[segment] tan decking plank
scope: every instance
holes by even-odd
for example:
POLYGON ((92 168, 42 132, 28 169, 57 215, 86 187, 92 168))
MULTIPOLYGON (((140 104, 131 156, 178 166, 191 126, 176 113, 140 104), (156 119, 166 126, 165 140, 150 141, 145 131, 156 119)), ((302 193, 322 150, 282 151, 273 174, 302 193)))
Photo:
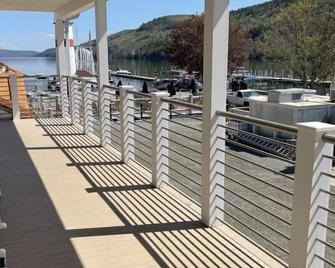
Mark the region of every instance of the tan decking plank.
MULTIPOLYGON (((63 119, 49 119, 38 123, 33 120, 22 120, 15 125, 7 122, 0 122, 0 145, 5 148, 0 153, 0 182, 4 190, 1 212, 9 225, 9 229, 0 233, 0 245, 8 249, 8 267, 172 267, 269 267, 253 255, 257 250, 247 251, 249 244, 234 235, 229 228, 206 229, 200 222, 197 205, 188 200, 184 204, 176 198, 177 193, 168 188, 155 189, 150 186, 150 172, 134 162, 126 165, 120 163, 120 153, 97 147, 98 142, 90 137, 82 135, 78 129, 63 119)), ((273 267, 279 267, 277 262, 261 257, 273 267)))

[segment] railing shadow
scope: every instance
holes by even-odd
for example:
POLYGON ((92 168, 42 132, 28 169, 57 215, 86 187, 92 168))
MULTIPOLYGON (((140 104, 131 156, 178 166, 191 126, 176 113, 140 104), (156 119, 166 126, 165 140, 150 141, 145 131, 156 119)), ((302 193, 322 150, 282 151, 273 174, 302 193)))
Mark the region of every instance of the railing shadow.
MULTIPOLYGON (((154 189, 151 185, 149 172, 135 162, 126 165, 121 162, 120 154, 97 146, 98 142, 85 135, 81 135, 79 130, 71 126, 55 126, 48 120, 39 119, 38 123, 70 161, 69 166, 75 166, 91 186, 86 190, 88 194, 96 194, 107 204, 112 211, 122 222, 124 226, 112 226, 108 227, 67 230, 68 239, 79 237, 108 236, 128 234, 132 235, 151 256, 160 267, 215 267, 265 267, 264 263, 250 254, 239 244, 216 229, 208 229, 200 222, 199 215, 187 205, 178 200, 165 189, 154 189), (76 131, 80 135, 75 135, 76 131)), ((123 254, 126 256, 130 255, 128 247, 123 254)))

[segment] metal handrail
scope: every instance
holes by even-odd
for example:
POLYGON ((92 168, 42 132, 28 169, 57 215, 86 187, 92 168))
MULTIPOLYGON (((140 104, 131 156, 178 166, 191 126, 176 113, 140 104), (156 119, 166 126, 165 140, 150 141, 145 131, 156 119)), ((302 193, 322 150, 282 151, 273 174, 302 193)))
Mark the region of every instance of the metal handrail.
POLYGON ((335 145, 335 135, 333 134, 325 134, 324 136, 323 134, 322 140, 327 143, 330 143, 335 145))
POLYGON ((176 100, 169 98, 162 97, 161 100, 162 102, 166 102, 166 103, 178 105, 202 111, 203 109, 204 108, 200 105, 193 104, 177 100, 176 100))
POLYGON ((151 95, 146 93, 141 92, 133 90, 128 89, 126 90, 128 94, 129 93, 135 95, 142 96, 146 98, 151 98, 151 95))
POLYGON ((115 86, 109 85, 104 84, 103 87, 105 88, 112 89, 118 91, 120 91, 120 88, 115 86))
POLYGON ((241 121, 256 125, 262 127, 264 127, 272 129, 279 131, 286 132, 295 135, 297 135, 298 131, 298 128, 296 127, 283 124, 266 120, 237 114, 229 112, 219 111, 215 112, 218 116, 222 116, 227 118, 234 119, 238 121, 241 121))

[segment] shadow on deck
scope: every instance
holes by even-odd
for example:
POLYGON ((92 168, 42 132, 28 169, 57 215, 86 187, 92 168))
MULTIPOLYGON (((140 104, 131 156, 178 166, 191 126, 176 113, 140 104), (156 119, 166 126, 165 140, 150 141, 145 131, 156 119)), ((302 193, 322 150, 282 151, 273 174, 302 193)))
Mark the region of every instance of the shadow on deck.
POLYGON ((150 183, 150 173, 135 162, 127 165, 120 162, 120 154, 116 151, 101 148, 96 140, 83 134, 76 128, 63 119, 35 120, 22 120, 15 124, 10 121, 0 122, 0 182, 3 194, 1 204, 0 215, 8 225, 8 229, 0 233, 0 246, 7 249, 9 267, 172 267, 276 267, 280 265, 226 227, 208 229, 200 222, 198 207, 180 201, 172 189, 154 189, 150 183))

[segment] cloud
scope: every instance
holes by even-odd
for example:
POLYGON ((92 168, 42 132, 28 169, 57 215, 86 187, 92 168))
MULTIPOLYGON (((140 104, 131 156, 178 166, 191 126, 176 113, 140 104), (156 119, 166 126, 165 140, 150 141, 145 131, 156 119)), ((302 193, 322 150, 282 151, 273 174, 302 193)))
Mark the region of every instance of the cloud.
POLYGON ((0 47, 2 48, 7 46, 7 43, 3 41, 0 41, 0 47))
POLYGON ((50 33, 49 35, 48 33, 48 37, 52 39, 56 38, 55 37, 54 34, 50 33))

